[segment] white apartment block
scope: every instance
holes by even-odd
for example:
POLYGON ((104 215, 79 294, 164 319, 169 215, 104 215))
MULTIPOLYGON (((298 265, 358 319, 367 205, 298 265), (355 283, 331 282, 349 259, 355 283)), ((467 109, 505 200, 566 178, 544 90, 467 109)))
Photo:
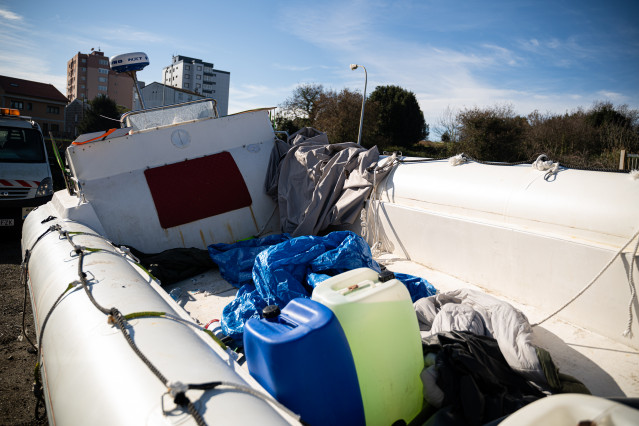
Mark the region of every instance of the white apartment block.
POLYGON ((216 100, 220 116, 228 115, 228 106, 230 79, 230 72, 215 69, 213 63, 204 62, 200 59, 179 55, 173 57, 172 64, 163 69, 163 84, 170 86, 187 90, 216 100))

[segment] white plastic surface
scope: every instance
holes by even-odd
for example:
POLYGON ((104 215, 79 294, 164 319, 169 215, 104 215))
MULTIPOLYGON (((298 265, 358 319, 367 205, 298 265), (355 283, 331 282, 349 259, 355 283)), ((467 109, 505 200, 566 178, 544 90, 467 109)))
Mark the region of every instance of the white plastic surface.
MULTIPOLYGON (((561 170, 552 181, 544 181, 544 173, 527 166, 492 166, 472 163, 452 167, 446 162, 427 163, 399 165, 379 187, 382 201, 379 218, 385 237, 391 242, 393 255, 423 264, 428 267, 520 302, 539 307, 548 315, 571 299, 591 281, 639 228, 639 180, 633 180, 628 174, 561 170)), ((630 340, 622 335, 628 324, 628 306, 631 294, 628 279, 633 242, 583 296, 556 315, 574 324, 639 349, 639 319, 633 314, 633 336, 630 340)), ((633 276, 639 276, 639 265, 635 262, 633 276)))
POLYGON ((639 424, 639 410, 602 398, 589 395, 575 394, 561 394, 546 397, 532 403, 512 414, 499 424, 503 426, 531 426, 535 425, 554 426, 577 425, 582 421, 591 420, 593 425, 604 426, 635 426, 639 424))
MULTIPOLYGON (((131 349, 120 331, 107 322, 107 316, 94 307, 82 288, 77 288, 65 294, 50 316, 41 343, 43 358, 43 378, 50 424, 93 425, 195 424, 193 418, 179 409, 163 416, 160 403, 167 389, 131 349)), ((209 336, 184 324, 165 318, 150 317, 130 320, 128 330, 140 350, 168 380, 194 384, 215 381, 228 381, 263 391, 209 336)), ((108 308, 116 307, 124 314, 153 311, 169 313, 185 319, 190 319, 170 297, 138 267, 101 238, 88 235, 74 235, 73 240, 77 245, 101 250, 85 254, 82 270, 89 276, 91 293, 100 305, 108 308)), ((34 247, 29 265, 30 293, 38 334, 54 302, 72 282, 78 279, 78 258, 68 240, 54 232, 44 236, 34 247)), ((188 391, 187 396, 192 399, 207 423, 262 424, 282 424, 287 423, 272 407, 256 397, 238 391, 215 390, 204 393, 200 391, 188 391)), ((73 221, 57 219, 41 224, 43 219, 56 213, 50 202, 27 216, 23 231, 23 248, 31 248, 38 237, 52 225, 59 225, 66 231, 94 233, 92 229, 73 221)), ((171 399, 164 396, 166 407, 172 406, 171 399)))
POLYGON ((199 121, 87 143, 70 147, 67 152, 74 175, 79 179, 84 196, 91 204, 107 236, 112 240, 151 253, 177 247, 191 247, 206 248, 209 244, 223 242, 229 243, 258 234, 261 230, 272 231, 278 229, 278 214, 273 215, 276 205, 263 188, 271 151, 274 143, 274 134, 266 111, 255 111, 214 119, 203 119, 199 121), (211 155, 227 150, 231 154, 247 185, 252 201, 251 206, 166 229, 161 227, 153 199, 144 174, 146 169, 211 155), (176 129, 189 135, 189 143, 176 147, 173 136, 176 129))

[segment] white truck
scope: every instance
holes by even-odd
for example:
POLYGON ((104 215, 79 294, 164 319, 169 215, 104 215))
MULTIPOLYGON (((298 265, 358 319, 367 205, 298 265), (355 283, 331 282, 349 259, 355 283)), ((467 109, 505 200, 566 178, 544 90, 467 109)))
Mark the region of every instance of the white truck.
POLYGON ((0 108, 0 231, 12 229, 20 230, 23 220, 30 211, 52 199, 53 189, 53 183, 44 138, 39 125, 29 117, 21 116, 18 109, 0 108))

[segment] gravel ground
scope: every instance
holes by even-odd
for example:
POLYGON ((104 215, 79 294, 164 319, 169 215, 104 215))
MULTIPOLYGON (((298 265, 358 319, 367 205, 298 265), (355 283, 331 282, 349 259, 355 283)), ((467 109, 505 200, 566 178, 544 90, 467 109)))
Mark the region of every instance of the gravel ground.
MULTIPOLYGON (((10 233, 3 231, 0 235, 0 425, 29 425, 46 424, 46 420, 38 423, 35 418, 35 412, 36 400, 32 393, 33 373, 36 362, 36 355, 27 341, 22 339, 21 335, 24 289, 20 282, 20 270, 21 258, 19 234, 14 232, 10 233)), ((32 341, 35 341, 32 311, 30 301, 27 301, 25 321, 27 332, 32 341)))

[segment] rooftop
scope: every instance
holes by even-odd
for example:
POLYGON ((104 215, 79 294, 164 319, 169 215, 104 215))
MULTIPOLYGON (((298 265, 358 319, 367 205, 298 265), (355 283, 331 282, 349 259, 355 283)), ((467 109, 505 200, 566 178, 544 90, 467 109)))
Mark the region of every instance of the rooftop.
POLYGON ((46 99, 54 101, 68 103, 68 99, 51 84, 43 83, 0 75, 0 87, 6 92, 4 93, 22 96, 27 96, 46 99))

